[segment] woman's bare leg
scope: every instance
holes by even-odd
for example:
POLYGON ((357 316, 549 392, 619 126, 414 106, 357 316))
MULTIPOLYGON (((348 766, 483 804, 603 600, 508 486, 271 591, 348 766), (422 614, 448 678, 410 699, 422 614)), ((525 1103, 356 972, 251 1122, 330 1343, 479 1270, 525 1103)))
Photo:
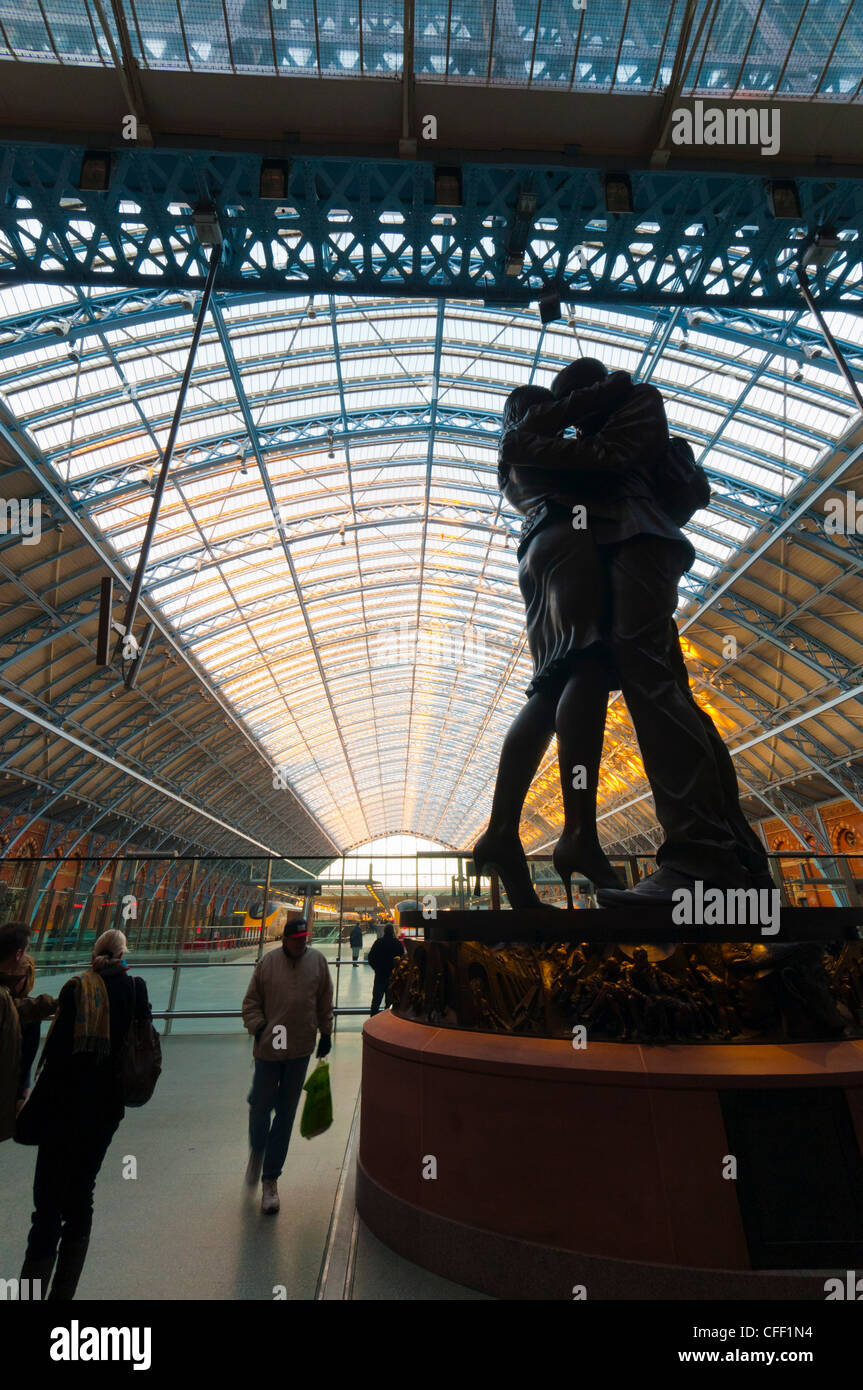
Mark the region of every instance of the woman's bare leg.
POLYGON ((494 867, 502 880, 512 908, 542 906, 531 883, 528 865, 519 837, 521 813, 530 787, 554 733, 556 702, 553 696, 535 692, 526 702, 508 730, 502 747, 488 828, 480 838, 474 850, 474 861, 479 872, 483 867, 494 867))
POLYGON ((502 746, 488 829, 494 836, 518 835, 522 810, 531 785, 550 743, 555 730, 556 701, 553 696, 535 692, 527 701, 514 720, 507 733, 502 746))
POLYGON ((571 906, 570 878, 578 870, 597 886, 622 886, 600 846, 596 822, 596 802, 609 690, 609 669, 602 656, 585 654, 561 694, 555 716, 564 817, 564 828, 554 852, 555 867, 564 882, 571 906))

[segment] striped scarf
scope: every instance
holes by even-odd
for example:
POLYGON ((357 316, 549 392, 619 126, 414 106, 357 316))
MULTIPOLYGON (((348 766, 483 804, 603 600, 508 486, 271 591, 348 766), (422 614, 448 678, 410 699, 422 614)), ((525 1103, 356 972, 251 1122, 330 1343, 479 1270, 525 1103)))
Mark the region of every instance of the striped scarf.
POLYGON ((76 1011, 74 1025, 73 1053, 90 1052, 106 1057, 110 1054, 110 1014, 107 988, 99 973, 91 968, 78 977, 73 977, 76 985, 76 1011))

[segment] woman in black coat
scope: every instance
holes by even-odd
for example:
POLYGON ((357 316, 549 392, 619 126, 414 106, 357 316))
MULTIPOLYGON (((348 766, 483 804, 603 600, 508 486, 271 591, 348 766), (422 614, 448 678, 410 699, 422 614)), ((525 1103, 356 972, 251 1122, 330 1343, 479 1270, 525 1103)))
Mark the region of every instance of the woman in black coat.
POLYGON ((122 932, 110 929, 95 942, 90 970, 69 980, 60 993, 56 1017, 45 1043, 42 1060, 31 1100, 39 1139, 34 1185, 34 1210, 21 1279, 40 1280, 43 1296, 53 1272, 50 1300, 73 1299, 86 1257, 92 1222, 95 1181, 111 1140, 125 1112, 117 1071, 118 1058, 133 1019, 152 1017, 144 980, 131 976, 123 959, 127 942, 122 932))

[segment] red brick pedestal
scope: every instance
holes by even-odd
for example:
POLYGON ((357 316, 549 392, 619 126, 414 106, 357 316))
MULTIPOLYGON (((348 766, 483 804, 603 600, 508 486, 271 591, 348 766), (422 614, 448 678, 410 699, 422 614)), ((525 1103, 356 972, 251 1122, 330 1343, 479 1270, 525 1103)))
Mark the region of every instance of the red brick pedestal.
POLYGON ((580 1051, 564 1040, 528 1039, 429 1027, 383 1013, 365 1023, 358 1189, 358 1212, 376 1235, 406 1258, 456 1281, 503 1298, 572 1298, 574 1286, 585 1286, 587 1298, 824 1298, 825 1273, 752 1271, 734 1181, 722 1176, 729 1148, 719 1100, 721 1089, 835 1086, 845 1089, 858 1142, 863 1146, 863 1045, 861 1041, 779 1045, 667 1045, 592 1043, 580 1051))

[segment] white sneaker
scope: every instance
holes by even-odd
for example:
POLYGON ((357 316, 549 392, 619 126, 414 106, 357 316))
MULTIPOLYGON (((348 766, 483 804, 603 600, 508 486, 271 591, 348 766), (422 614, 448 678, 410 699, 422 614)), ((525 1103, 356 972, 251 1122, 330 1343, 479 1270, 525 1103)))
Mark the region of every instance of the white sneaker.
POLYGON ((276 1214, 280 1208, 280 1203, 276 1180, 263 1180, 262 1187, 262 1200, 261 1209, 263 1214, 276 1214))
POLYGON ((250 1151, 247 1167, 245 1173, 245 1183, 250 1187, 255 1188, 260 1178, 263 1159, 263 1154, 250 1151))

